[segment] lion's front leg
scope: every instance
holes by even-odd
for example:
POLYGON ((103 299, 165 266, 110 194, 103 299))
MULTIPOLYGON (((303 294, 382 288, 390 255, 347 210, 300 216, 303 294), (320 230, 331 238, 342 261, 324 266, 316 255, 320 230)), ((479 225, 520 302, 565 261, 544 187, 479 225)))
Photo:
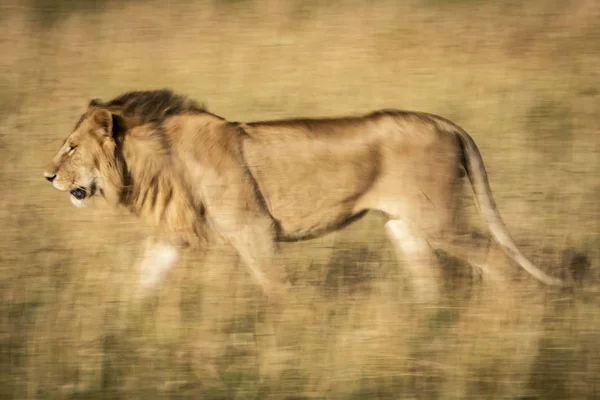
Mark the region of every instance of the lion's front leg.
POLYGON ((254 225, 250 224, 229 235, 229 239, 237 251, 245 265, 247 266, 253 279, 261 288, 264 294, 272 301, 277 302, 282 299, 289 286, 288 278, 275 245, 273 232, 269 229, 264 227, 263 220, 254 225))
POLYGON ((144 250, 142 258, 136 265, 137 281, 135 296, 138 300, 145 298, 150 293, 161 283, 172 266, 178 261, 179 257, 180 249, 174 245, 166 241, 162 241, 150 236, 144 244, 144 250))
POLYGON ((283 318, 288 301, 288 291, 291 286, 275 242, 275 234, 272 222, 267 216, 254 214, 238 219, 234 225, 229 225, 225 223, 220 226, 221 232, 229 241, 237 251, 243 263, 248 269, 249 274, 265 296, 268 302, 268 306, 261 322, 256 329, 258 347, 260 348, 259 365, 259 373, 261 381, 266 379, 271 380, 278 379, 282 370, 291 365, 294 359, 289 351, 278 342, 281 337, 281 330, 283 318))
POLYGON ((212 229, 223 237, 235 248, 243 263, 248 268, 253 281, 259 285, 263 292, 271 302, 278 303, 282 300, 290 285, 276 245, 276 233, 273 219, 259 199, 255 189, 244 170, 232 169, 218 179, 217 183, 206 186, 203 195, 209 221, 212 229))
POLYGON ((282 300, 290 285, 284 266, 280 259, 275 240, 275 233, 271 221, 264 215, 246 215, 223 218, 217 221, 219 231, 237 251, 242 261, 247 268, 254 282, 259 286, 270 301, 276 303, 282 300))

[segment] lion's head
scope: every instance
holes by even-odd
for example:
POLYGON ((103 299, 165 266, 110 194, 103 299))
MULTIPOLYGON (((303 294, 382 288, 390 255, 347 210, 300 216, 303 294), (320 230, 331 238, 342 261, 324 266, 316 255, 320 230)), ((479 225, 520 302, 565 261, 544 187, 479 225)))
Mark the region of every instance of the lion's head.
POLYGON ((71 202, 77 207, 84 207, 87 200, 99 193, 104 195, 108 185, 114 186, 115 182, 107 182, 107 178, 114 178, 118 173, 115 161, 115 153, 116 145, 113 133, 115 122, 115 115, 105 108, 99 107, 92 100, 87 110, 76 125, 74 130, 66 139, 44 173, 45 177, 57 190, 70 192, 71 202))
POLYGON ((88 199, 99 193, 112 202, 121 202, 125 183, 125 162, 119 154, 119 144, 129 131, 136 127, 151 123, 160 123, 170 116, 186 113, 207 112, 204 106, 200 105, 184 96, 178 95, 167 89, 127 92, 107 102, 96 99, 90 101, 87 111, 82 115, 74 130, 65 141, 45 172, 45 176, 58 190, 70 192, 72 203, 78 207, 83 207, 88 199))

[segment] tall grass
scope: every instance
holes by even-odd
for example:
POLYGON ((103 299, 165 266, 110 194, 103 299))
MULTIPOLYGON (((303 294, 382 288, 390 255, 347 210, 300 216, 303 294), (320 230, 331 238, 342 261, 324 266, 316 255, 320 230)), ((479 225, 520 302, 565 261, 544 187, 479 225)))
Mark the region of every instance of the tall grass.
MULTIPOLYGON (((0 199, 0 397, 9 399, 88 398, 299 399, 464 398, 593 398, 600 395, 600 350, 597 338, 600 322, 598 292, 600 252, 598 134, 600 7, 592 0, 514 2, 452 1, 220 1, 173 1, 99 2, 3 2, 0 11, 0 176, 2 187, 0 199), (447 282, 444 303, 428 320, 415 315, 410 292, 377 216, 371 216, 339 233, 309 242, 285 245, 282 249, 294 286, 277 338, 279 351, 269 352, 261 295, 231 249, 219 245, 206 254, 190 254, 170 276, 141 322, 128 318, 126 298, 133 281, 132 265, 145 232, 133 217, 109 209, 100 202, 84 211, 73 210, 65 196, 44 183, 41 172, 91 97, 107 99, 131 89, 170 87, 207 103, 209 110, 235 121, 297 116, 331 116, 391 107, 433 112, 452 118, 472 134, 481 147, 499 207, 517 241, 532 260, 550 273, 574 273, 584 281, 572 292, 548 291, 520 272, 494 247, 489 258, 515 279, 505 287, 490 286, 459 261, 442 254, 447 282), (272 379, 259 380, 260 371, 270 371, 272 379)), ((465 212, 476 226, 479 222, 471 202, 465 212)))

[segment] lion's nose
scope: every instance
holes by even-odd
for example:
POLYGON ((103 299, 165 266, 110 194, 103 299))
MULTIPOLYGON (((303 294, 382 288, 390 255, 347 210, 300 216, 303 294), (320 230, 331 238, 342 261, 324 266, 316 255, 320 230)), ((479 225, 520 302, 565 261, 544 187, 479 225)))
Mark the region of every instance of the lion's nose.
POLYGON ((50 181, 48 182, 54 182, 52 181, 56 178, 56 174, 51 174, 45 173, 44 175, 46 180, 50 181))

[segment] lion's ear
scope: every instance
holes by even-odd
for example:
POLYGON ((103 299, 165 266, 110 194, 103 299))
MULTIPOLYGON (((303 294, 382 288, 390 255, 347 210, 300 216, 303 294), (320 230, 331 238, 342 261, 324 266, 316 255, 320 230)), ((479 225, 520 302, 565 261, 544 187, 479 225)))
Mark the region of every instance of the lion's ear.
POLYGON ((104 136, 113 136, 113 116, 111 112, 106 109, 100 108, 93 112, 91 119, 94 126, 94 130, 104 136))
POLYGON ((101 106, 102 102, 100 99, 96 98, 94 99, 92 99, 89 101, 88 108, 93 108, 101 106))

